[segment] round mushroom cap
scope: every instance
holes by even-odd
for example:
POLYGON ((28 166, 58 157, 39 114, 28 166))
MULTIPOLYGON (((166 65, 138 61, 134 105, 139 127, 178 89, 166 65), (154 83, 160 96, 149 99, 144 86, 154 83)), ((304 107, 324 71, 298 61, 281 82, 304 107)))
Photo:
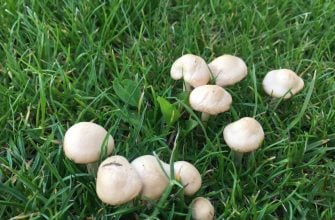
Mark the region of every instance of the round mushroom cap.
POLYGON ((210 220, 214 219, 214 215, 215 213, 214 208, 210 201, 207 199, 203 197, 198 197, 194 199, 191 204, 192 204, 192 218, 195 220, 210 220))
POLYGON ((223 133, 224 139, 227 144, 232 150, 243 153, 250 152, 256 150, 261 144, 264 139, 264 132, 260 123, 253 118, 249 117, 245 117, 230 124, 225 127, 223 133))
POLYGON ((90 122, 80 122, 70 127, 66 132, 64 137, 63 148, 66 156, 70 159, 76 163, 83 164, 93 163, 99 159, 102 150, 106 150, 107 155, 110 155, 114 147, 114 140, 112 136, 108 134, 104 128, 97 124, 90 122), (107 135, 108 135, 106 142, 106 148, 103 144, 107 135))
POLYGON ((179 179, 184 187, 184 194, 188 196, 192 196, 194 194, 200 189, 202 181, 201 176, 197 168, 190 163, 185 161, 178 161, 174 163, 174 166, 175 176, 177 180, 179 179))
POLYGON ((235 56, 229 55, 223 55, 219 57, 218 57, 208 64, 208 66, 217 85, 224 87, 227 86, 232 85, 240 81, 247 76, 247 67, 244 61, 240 58, 235 56))
POLYGON ((142 186, 141 197, 152 200, 158 199, 162 194, 168 185, 170 179, 166 175, 164 171, 169 169, 169 165, 161 161, 162 168, 160 165, 156 157, 149 155, 145 155, 137 158, 131 162, 132 167, 134 168, 139 175, 142 182, 142 186))
POLYGON ((96 191, 99 198, 104 202, 111 205, 119 205, 124 204, 133 199, 140 193, 142 186, 141 180, 138 174, 130 164, 127 159, 121 156, 111 156, 105 160, 101 163, 98 169, 96 183, 96 191))
POLYGON ((221 87, 217 85, 205 85, 195 88, 190 94, 189 101, 191 106, 194 110, 206 113, 212 115, 216 115, 225 111, 229 110, 232 102, 232 98, 230 94, 224 89, 221 87))
POLYGON ((171 68, 170 73, 171 77, 175 80, 179 80, 179 79, 183 78, 185 82, 189 83, 191 86, 196 87, 207 84, 210 79, 210 72, 206 62, 200 57, 192 54, 186 54, 176 60, 173 64, 171 68))
POLYGON ((291 70, 287 69, 280 69, 278 70, 273 70, 267 73, 263 81, 263 87, 266 93, 271 96, 279 98, 282 97, 285 99, 289 98, 300 91, 304 86, 304 82, 296 73, 291 70))

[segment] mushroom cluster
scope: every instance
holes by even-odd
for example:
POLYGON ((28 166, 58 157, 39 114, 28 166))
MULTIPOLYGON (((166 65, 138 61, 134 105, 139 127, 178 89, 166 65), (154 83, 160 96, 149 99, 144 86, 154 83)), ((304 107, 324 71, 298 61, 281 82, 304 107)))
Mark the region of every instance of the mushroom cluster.
MULTIPOLYGON (((143 200, 156 200, 160 198, 167 187, 169 183, 170 171, 170 165, 162 161, 151 155, 142 155, 129 163, 127 159, 121 156, 111 156, 104 160, 100 165, 98 171, 96 183, 96 191, 99 198, 104 202, 111 205, 120 205, 129 202, 139 195, 143 200)), ((173 164, 176 179, 179 179, 184 188, 184 194, 188 196, 192 196, 200 189, 202 180, 199 172, 191 163, 184 161, 178 161, 173 164)))
MULTIPOLYGON (((63 147, 65 155, 74 162, 80 164, 86 164, 89 172, 96 175, 96 193, 102 202, 112 205, 122 205, 138 197, 145 200, 158 200, 166 190, 171 180, 177 180, 182 188, 185 196, 193 196, 201 189, 202 180, 201 175, 197 168, 191 163, 186 161, 177 161, 172 164, 165 163, 152 155, 142 155, 130 162, 124 157, 119 155, 109 156, 114 148, 114 139, 103 127, 92 122, 81 122, 69 127, 64 136, 63 147)), ((247 76, 247 66, 241 58, 226 54, 216 58, 208 64, 201 57, 191 54, 187 54, 174 61, 170 73, 172 78, 176 80, 184 78, 186 91, 190 91, 189 100, 190 105, 193 109, 202 113, 201 120, 205 122, 212 115, 217 115, 229 110, 233 101, 232 97, 225 88, 235 84, 247 76), (214 85, 208 84, 212 80, 214 85)), ((240 166, 242 154, 253 151, 261 146, 265 136, 262 126, 256 119, 249 117, 244 117, 227 125, 223 131, 223 139, 231 149, 233 154, 238 160, 240 166)), ((293 70, 284 69, 268 71, 263 81, 263 88, 268 95, 279 98, 288 99, 301 90, 304 86, 304 82, 293 70)), ((190 207, 193 219, 204 220, 210 220, 214 218, 214 208, 210 201, 203 197, 197 197, 191 202, 190 207)))
MULTIPOLYGON (((188 91, 190 91, 189 100, 190 106, 195 110, 201 112, 201 119, 204 123, 209 119, 210 115, 216 115, 229 110, 232 104, 232 96, 224 88, 235 84, 243 79, 247 76, 247 66, 243 60, 236 56, 225 54, 216 58, 206 66, 202 58, 191 54, 187 54, 176 60, 172 66, 170 73, 173 79, 179 79, 183 76, 188 91), (214 85, 206 84, 209 82, 208 77, 214 81, 214 85), (200 83, 190 83, 190 78, 195 80, 200 83), (179 77, 175 77, 177 71, 179 77), (188 59, 188 63, 183 61, 188 59), (194 59, 193 63, 190 57, 194 59), (178 71, 175 70, 177 65, 178 71), (193 85, 193 90, 190 89, 193 85)), ((249 117, 245 117, 227 125, 224 129, 223 134, 224 140, 231 149, 236 165, 240 167, 242 157, 244 153, 251 152, 260 147, 264 139, 264 132, 262 126, 256 119, 249 117)), ((287 99, 300 91, 304 86, 304 82, 294 71, 287 69, 280 69, 278 70, 273 70, 267 73, 263 81, 263 87, 265 92, 272 97, 287 99)), ((214 208, 206 198, 198 197, 192 204, 192 215, 194 219, 213 219, 214 215, 214 208)))
MULTIPOLYGON (((98 196, 104 203, 112 205, 120 205, 128 202, 140 195, 141 199, 152 200, 159 199, 167 187, 169 183, 171 175, 170 170, 170 165, 162 161, 151 155, 144 155, 135 159, 130 163, 125 157, 116 155, 109 157, 102 161, 97 169, 90 169, 89 172, 93 173, 97 172, 96 183, 96 191, 98 196)), ((99 125, 92 122, 81 122, 74 125, 67 130, 64 137, 63 147, 65 155, 71 160, 76 163, 89 165, 98 161, 103 151, 106 151, 106 156, 110 155, 114 147, 114 139, 104 128, 99 125)), ((202 181, 200 173, 195 166, 188 162, 184 161, 176 161, 173 165, 174 178, 180 181, 183 187, 185 196, 192 196, 200 189, 202 181)))
MULTIPOLYGON (((223 88, 236 84, 247 76, 247 66, 243 60, 236 56, 225 54, 216 58, 207 65, 205 61, 201 57, 191 54, 186 54, 176 60, 172 65, 170 72, 172 78, 176 80, 183 78, 187 90, 190 91, 192 86, 194 89, 190 92, 189 101, 191 106, 194 110, 202 112, 201 121, 207 121, 210 115, 215 115, 229 110, 232 103, 232 96, 223 88), (207 85, 210 79, 214 80, 215 85, 207 85)), ((267 73, 263 81, 263 87, 265 92, 272 97, 287 99, 300 91, 305 86, 303 81, 294 71, 287 69, 280 69, 278 70, 273 70, 267 73)))

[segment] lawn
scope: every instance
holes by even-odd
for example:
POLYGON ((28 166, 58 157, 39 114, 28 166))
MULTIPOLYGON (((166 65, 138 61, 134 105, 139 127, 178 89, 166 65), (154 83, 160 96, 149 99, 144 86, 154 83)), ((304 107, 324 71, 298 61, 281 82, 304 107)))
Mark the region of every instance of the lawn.
POLYGON ((189 203, 197 196, 209 197, 215 208, 217 219, 335 219, 335 4, 334 0, 296 1, 245 0, 227 1, 210 0, 190 1, 174 1, 126 0, 120 1, 0 0, 0 128, 0 219, 92 219, 190 219, 189 203), (194 197, 183 197, 177 184, 161 201, 142 201, 138 199, 123 205, 114 207, 101 202, 95 193, 95 175, 87 173, 85 166, 76 164, 64 156, 62 145, 63 136, 69 127, 80 121, 92 121, 104 127, 114 137, 116 145, 113 154, 125 156, 129 161, 146 154, 156 155, 162 160, 185 160, 194 164, 201 173, 203 181, 201 188, 194 197), (208 62, 223 54, 231 54, 241 57, 248 65, 248 76, 239 83, 226 89, 234 99, 229 111, 210 118, 207 123, 200 122, 200 113, 192 110, 189 106, 182 82, 172 80, 170 76, 171 65, 180 56, 189 53, 199 55, 208 62), (266 137, 260 149, 244 156, 241 166, 235 166, 229 147, 224 142, 222 132, 226 125, 245 116, 253 117, 261 123, 266 137), (268 70, 290 68, 303 78, 305 85, 304 90, 287 100, 270 98, 262 89, 262 81, 268 70), (174 105, 182 115, 175 123, 169 125, 163 116, 158 100, 164 99, 174 105))

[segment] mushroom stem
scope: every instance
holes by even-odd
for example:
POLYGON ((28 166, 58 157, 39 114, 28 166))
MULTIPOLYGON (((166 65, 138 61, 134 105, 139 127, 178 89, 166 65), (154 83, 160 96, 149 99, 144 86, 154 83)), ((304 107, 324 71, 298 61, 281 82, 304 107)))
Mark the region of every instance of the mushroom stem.
POLYGON ((187 82, 184 82, 185 87, 185 91, 189 92, 193 89, 191 89, 191 85, 187 82))
POLYGON ((236 167, 241 167, 242 163, 242 160, 244 153, 239 152, 237 151, 233 151, 232 149, 232 156, 236 167))
POLYGON ((201 119, 203 122, 207 122, 210 116, 210 114, 203 112, 201 115, 201 119))
POLYGON ((86 166, 88 173, 93 175, 96 176, 98 169, 99 165, 98 161, 96 162, 86 164, 86 166))

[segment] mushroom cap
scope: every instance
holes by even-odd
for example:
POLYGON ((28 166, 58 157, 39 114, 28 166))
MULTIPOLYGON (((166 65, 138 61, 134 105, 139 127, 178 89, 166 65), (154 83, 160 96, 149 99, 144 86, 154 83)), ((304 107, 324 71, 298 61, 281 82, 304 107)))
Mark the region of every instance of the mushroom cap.
POLYGON ((215 213, 214 208, 210 201, 207 199, 203 197, 198 197, 194 199, 191 204, 192 204, 192 218, 195 220, 210 220, 214 219, 214 215, 215 213))
POLYGON ((72 160, 76 163, 83 164, 92 163, 98 160, 100 156, 101 149, 105 149, 103 146, 106 136, 108 135, 108 138, 106 146, 106 151, 107 155, 110 155, 114 147, 114 140, 112 136, 108 134, 105 129, 99 125, 92 122, 80 122, 70 127, 66 132, 64 138, 63 146, 65 154, 68 158, 72 160))
POLYGON ((96 183, 96 191, 99 198, 104 202, 111 205, 120 205, 132 200, 140 193, 142 186, 141 180, 138 174, 130 164, 127 159, 121 156, 111 156, 104 160, 100 165, 98 169, 96 183))
POLYGON ((186 54, 176 60, 172 65, 170 72, 171 77, 175 80, 180 80, 178 79, 184 78, 184 81, 190 84, 191 86, 196 87, 207 84, 210 79, 210 72, 206 62, 200 57, 192 54, 186 54))
MULTIPOLYGON (((168 177, 167 177, 159 163, 156 157, 151 155, 145 155, 137 158, 131 162, 132 167, 134 168, 139 175, 142 182, 142 186, 141 197, 146 198, 152 200, 158 199, 162 194, 168 185, 169 181, 168 177)), ((169 170, 169 165, 161 161, 164 170, 169 170)))
POLYGON ((215 80, 216 84, 223 87, 227 86, 232 85, 240 81, 247 76, 247 67, 244 61, 240 58, 235 56, 229 55, 223 55, 219 57, 218 57, 208 64, 208 66, 215 80))
POLYGON ((264 79, 263 80, 263 87, 266 93, 271 96, 279 98, 282 97, 285 99, 289 98, 300 91, 304 86, 304 82, 301 77, 299 77, 296 73, 291 70, 287 69, 280 69, 276 70, 273 70, 267 73, 264 79))
POLYGON ((211 115, 215 115, 225 111, 229 110, 230 107, 232 102, 232 98, 230 94, 224 89, 221 87, 217 85, 204 85, 196 88, 190 93, 189 101, 191 106, 194 110, 206 113, 211 115))
POLYGON ((188 196, 192 196, 194 194, 200 189, 202 181, 201 176, 197 168, 190 163, 185 161, 178 161, 174 163, 174 168, 176 179, 180 179, 181 182, 184 187, 184 194, 188 196))
POLYGON ((223 133, 224 139, 227 144, 232 150, 243 153, 250 152, 256 150, 261 144, 264 139, 264 132, 260 123, 253 118, 249 117, 244 117, 230 124, 225 127, 223 133))

